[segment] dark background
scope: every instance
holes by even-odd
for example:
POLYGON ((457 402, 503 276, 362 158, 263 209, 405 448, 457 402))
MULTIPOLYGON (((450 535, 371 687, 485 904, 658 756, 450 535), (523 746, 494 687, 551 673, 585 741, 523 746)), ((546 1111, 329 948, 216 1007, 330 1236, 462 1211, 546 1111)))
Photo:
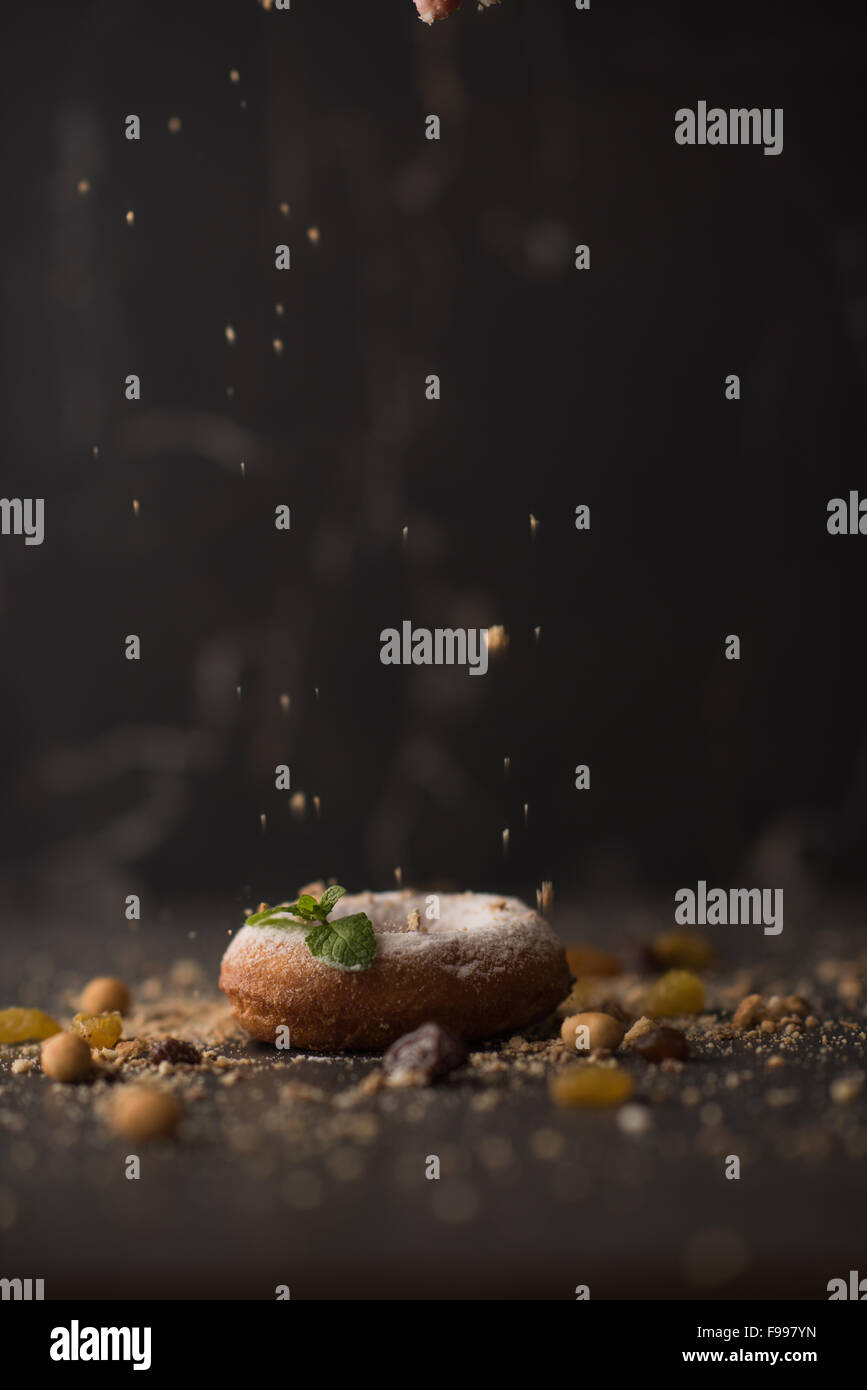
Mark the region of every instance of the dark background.
POLYGON ((4 12, 2 298, 3 494, 46 498, 45 544, 0 540, 0 883, 5 904, 75 902, 77 913, 118 916, 124 894, 212 895, 227 906, 284 896, 312 876, 335 874, 352 889, 409 881, 531 892, 544 876, 572 895, 632 883, 665 896, 696 876, 728 882, 853 881, 863 868, 865 708, 863 539, 827 536, 826 501, 864 485, 862 430, 867 334, 864 17, 853 6, 597 4, 581 15, 565 0, 513 0, 424 29, 408 0, 295 0, 288 15, 247 3, 65 3, 4 12), (406 618, 421 626, 506 624, 512 645, 483 680, 460 670, 383 668, 378 632, 406 618), (784 152, 677 147, 673 112, 698 103, 785 108, 784 152), (309 802, 306 821, 294 822, 273 770, 284 761, 309 802), (576 763, 591 764, 591 791, 573 790, 576 763), (576 243, 591 245, 590 273, 572 268, 576 243), (143 660, 124 660, 125 634, 141 635, 143 660), (141 375, 143 401, 124 401, 124 378, 141 375), (575 506, 591 505, 592 531, 574 531, 575 506), (441 375, 443 400, 425 401, 424 377, 441 375), (291 533, 273 529, 277 504, 292 507, 291 533), (724 400, 724 377, 741 375, 742 401, 724 400), (742 636, 740 664, 722 656, 730 632, 742 636), (293 269, 274 270, 274 245, 286 241, 293 269), (426 114, 441 116, 441 142, 424 140, 426 114), (128 113, 142 117, 141 142, 123 138, 128 113))

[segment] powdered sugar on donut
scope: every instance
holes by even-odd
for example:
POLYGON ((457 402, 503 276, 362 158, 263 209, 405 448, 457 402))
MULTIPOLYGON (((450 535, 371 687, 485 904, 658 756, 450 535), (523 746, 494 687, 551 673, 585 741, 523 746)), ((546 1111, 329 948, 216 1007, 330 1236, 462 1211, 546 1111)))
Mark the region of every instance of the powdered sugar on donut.
MULTIPOLYGON (((492 977, 517 970, 531 961, 540 963, 560 956, 562 948, 555 934, 539 915, 519 899, 483 893, 436 894, 440 916, 429 920, 426 914, 432 897, 405 890, 400 892, 368 893, 343 896, 330 916, 331 921, 362 911, 371 919, 377 941, 377 958, 387 965, 389 960, 414 959, 421 963, 424 958, 462 979, 492 977), (409 924, 418 912, 418 930, 409 924)), ((287 927, 262 926, 244 927, 228 947, 227 958, 242 956, 251 963, 303 953, 311 960, 304 939, 310 927, 287 918, 287 927)), ((334 968, 323 961, 316 961, 325 971, 334 968)))

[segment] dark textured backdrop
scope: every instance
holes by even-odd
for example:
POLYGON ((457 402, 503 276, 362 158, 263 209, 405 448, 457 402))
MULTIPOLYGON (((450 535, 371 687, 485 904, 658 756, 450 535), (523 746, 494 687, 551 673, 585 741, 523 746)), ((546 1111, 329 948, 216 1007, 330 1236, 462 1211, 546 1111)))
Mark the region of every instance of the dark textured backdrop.
POLYGON ((720 6, 533 4, 516 0, 424 30, 407 0, 357 4, 296 0, 289 15, 236 3, 104 3, 27 6, 4 13, 2 299, 3 494, 46 497, 45 545, 0 540, 1 891, 110 914, 124 892, 214 893, 226 901, 279 896, 320 872, 357 887, 387 885, 397 864, 408 879, 531 890, 543 876, 574 893, 616 879, 672 889, 685 877, 785 871, 802 862, 835 880, 858 872, 865 819, 864 539, 827 537, 825 502, 865 483, 861 428, 867 351, 864 26, 852 7, 720 6), (506 624, 512 647, 488 675, 381 667, 378 631, 407 617, 425 626, 506 624), (675 146, 674 109, 698 102, 785 108, 785 153, 675 146), (283 761, 323 815, 294 824, 272 772, 283 761), (591 244, 590 274, 571 268, 575 243, 591 244), (722 659, 726 633, 742 635, 741 664, 722 659), (142 375, 142 403, 123 400, 126 373, 142 375), (592 792, 573 790, 575 763, 591 764, 592 792), (572 529, 577 503, 593 507, 590 534, 572 529), (292 246, 291 272, 273 269, 275 243, 292 246), (742 376, 741 403, 722 399, 728 372, 742 376), (273 508, 291 505, 292 533, 274 531, 273 508), (442 402, 423 399, 427 373, 442 375, 442 402), (125 662, 122 639, 142 637, 143 661, 125 662), (141 143, 124 140, 124 115, 143 119, 141 143), (428 112, 442 118, 440 144, 422 138, 428 112))

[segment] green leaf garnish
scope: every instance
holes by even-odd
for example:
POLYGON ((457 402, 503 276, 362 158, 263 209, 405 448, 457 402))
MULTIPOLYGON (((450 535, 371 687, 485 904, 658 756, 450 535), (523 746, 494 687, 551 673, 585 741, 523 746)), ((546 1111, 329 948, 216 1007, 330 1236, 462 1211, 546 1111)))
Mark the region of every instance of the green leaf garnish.
POLYGON ((376 951, 376 939, 371 922, 365 913, 357 913, 329 922, 322 922, 312 929, 306 938, 306 943, 312 955, 342 969, 368 969, 372 962, 376 951))
POLYGON ((264 909, 247 917, 245 922, 246 926, 269 926, 287 929, 297 929, 297 922, 290 919, 297 918, 306 923, 316 923, 304 939, 312 955, 342 969, 368 969, 372 962, 376 951, 376 939, 371 922, 365 913, 356 913, 329 923, 327 918, 346 891, 342 886, 334 885, 325 890, 319 902, 311 894, 302 894, 296 904, 286 903, 264 909))
POLYGON ((326 917, 332 911, 337 902, 347 892, 344 888, 338 885, 333 885, 326 889, 320 900, 320 907, 324 908, 326 917))

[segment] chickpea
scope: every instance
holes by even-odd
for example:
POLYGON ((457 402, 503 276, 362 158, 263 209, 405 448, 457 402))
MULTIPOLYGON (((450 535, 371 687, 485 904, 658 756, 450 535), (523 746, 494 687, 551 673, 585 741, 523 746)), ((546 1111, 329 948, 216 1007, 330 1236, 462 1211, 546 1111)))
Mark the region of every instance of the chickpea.
POLYGON ((128 1011, 130 1004, 130 993, 126 985, 119 979, 112 977, 96 977, 87 984, 82 992, 80 1001, 81 1011, 88 1015, 97 1015, 102 1013, 117 1012, 124 1014, 128 1011))
POLYGON ((146 1141, 172 1134, 179 1124, 182 1114, 182 1106, 172 1095, 150 1086, 140 1085, 124 1086, 113 1098, 109 1118, 112 1128, 121 1135, 132 1140, 146 1141))
POLYGON ((41 1050, 41 1060, 43 1072, 57 1082, 73 1083, 85 1080, 92 1074, 92 1064, 90 1050, 82 1038, 75 1033, 63 1032, 54 1035, 43 1042, 41 1050))
POLYGON ((587 1052, 599 1049, 614 1050, 619 1046, 623 1039, 625 1032, 623 1025, 610 1015, 602 1012, 583 1012, 564 1019, 561 1028, 561 1037, 568 1046, 576 1049, 580 1052, 587 1052), (578 1031, 582 1029, 587 1029, 586 1034, 578 1031))

